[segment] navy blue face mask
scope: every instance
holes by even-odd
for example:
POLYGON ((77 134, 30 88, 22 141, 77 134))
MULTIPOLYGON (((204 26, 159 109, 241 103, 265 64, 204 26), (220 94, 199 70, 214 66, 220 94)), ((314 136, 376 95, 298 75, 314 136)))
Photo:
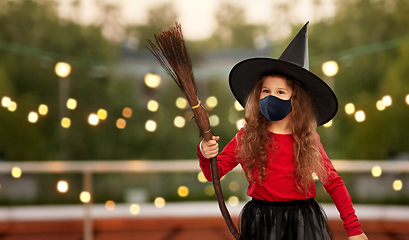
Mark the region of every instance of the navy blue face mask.
POLYGON ((264 97, 265 98, 259 100, 260 110, 263 115, 270 121, 278 121, 283 119, 292 111, 291 98, 288 100, 283 100, 272 95, 268 95, 270 96, 264 97))

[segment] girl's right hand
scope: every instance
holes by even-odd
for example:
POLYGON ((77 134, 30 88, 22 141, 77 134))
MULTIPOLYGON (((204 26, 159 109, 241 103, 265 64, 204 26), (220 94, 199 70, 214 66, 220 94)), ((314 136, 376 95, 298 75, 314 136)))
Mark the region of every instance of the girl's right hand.
POLYGON ((204 141, 203 139, 201 146, 202 153, 204 157, 209 159, 217 156, 219 150, 217 141, 221 138, 217 136, 213 136, 211 140, 207 141, 204 141))

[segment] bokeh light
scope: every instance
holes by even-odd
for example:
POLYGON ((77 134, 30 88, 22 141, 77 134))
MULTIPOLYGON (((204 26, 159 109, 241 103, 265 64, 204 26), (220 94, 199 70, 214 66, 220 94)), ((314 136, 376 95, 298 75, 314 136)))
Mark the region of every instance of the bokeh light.
POLYGON ((12 112, 16 111, 17 107, 17 103, 13 101, 12 100, 9 104, 8 109, 11 113, 12 112))
POLYGON ((376 106, 377 110, 382 111, 386 109, 386 107, 383 101, 381 100, 380 100, 376 102, 376 106))
POLYGON ((89 115, 88 118, 88 123, 93 126, 94 126, 98 125, 99 121, 99 117, 94 113, 93 113, 89 115))
POLYGON ((204 175, 203 172, 199 172, 197 176, 198 180, 198 181, 203 183, 207 182, 207 180, 204 175))
POLYGON ((39 118, 37 113, 35 112, 30 112, 28 116, 28 121, 32 123, 36 123, 38 121, 38 117, 39 118))
POLYGON ((179 97, 176 99, 176 103, 175 103, 178 108, 181 109, 185 109, 187 107, 188 103, 188 102, 185 98, 181 97, 179 97))
POLYGON ((244 127, 245 123, 245 119, 239 119, 236 123, 236 128, 239 130, 244 127))
POLYGON ((373 167, 371 171, 373 177, 380 177, 382 174, 382 168, 379 166, 377 165, 373 167))
POLYGON ((38 112, 39 114, 44 116, 45 115, 48 113, 48 106, 44 104, 40 104, 38 110, 38 112))
POLYGON ((408 106, 409 104, 409 94, 407 94, 405 98, 405 101, 408 106))
POLYGON ((183 128, 185 125, 186 121, 184 117, 180 116, 176 116, 174 119, 174 126, 176 126, 178 128, 183 128))
POLYGON ((67 108, 71 110, 74 110, 77 106, 77 101, 75 99, 71 98, 69 98, 66 103, 67 108))
POLYGON ((238 101, 235 101, 234 106, 237 111, 243 111, 244 109, 238 101))
POLYGON ((156 112, 157 111, 159 107, 159 103, 155 100, 150 100, 147 104, 147 109, 152 112, 156 112))
POLYGON ((153 120, 148 120, 145 124, 145 129, 149 132, 155 132, 157 128, 157 123, 153 120))
POLYGON ((55 72, 59 77, 64 78, 68 76, 70 74, 71 70, 71 65, 65 62, 58 62, 55 66, 55 72))
POLYGON ((22 174, 22 170, 18 167, 13 167, 11 171, 11 173, 12 177, 16 178, 20 178, 22 174))
POLYGON ((208 109, 212 109, 216 107, 218 103, 218 101, 216 97, 215 96, 211 96, 207 98, 206 101, 206 106, 208 109))
POLYGON ((205 187, 204 191, 207 196, 211 196, 215 194, 214 189, 215 188, 211 185, 209 185, 205 187))
POLYGON ((327 128, 331 127, 333 123, 333 122, 332 118, 331 120, 324 124, 323 126, 327 128))
POLYGON ((147 87, 148 86, 150 88, 156 88, 160 85, 161 81, 161 77, 160 76, 156 74, 149 73, 145 75, 144 81, 147 87))
POLYGON ((91 198, 91 194, 87 191, 84 191, 80 193, 80 200, 82 203, 86 203, 90 202, 91 198))
POLYGON ((360 110, 356 112, 355 115, 355 119, 357 122, 361 122, 365 121, 366 117, 365 112, 361 110, 360 110))
POLYGON ((9 104, 10 106, 11 99, 8 97, 6 96, 2 98, 2 102, 1 103, 3 107, 8 108, 9 104))
POLYGON ((66 193, 68 191, 69 187, 68 182, 64 180, 60 180, 59 182, 58 180, 57 187, 58 192, 62 193, 66 193))
POLYGON ((182 197, 187 197, 189 194, 189 189, 185 186, 181 186, 177 189, 179 190, 177 191, 179 196, 182 197))
POLYGON ((219 125, 220 121, 219 117, 217 115, 213 115, 209 117, 209 122, 211 127, 214 127, 219 125))
POLYGON ((126 120, 122 118, 119 118, 116 122, 116 124, 117 128, 122 129, 124 129, 126 126, 126 120))
POLYGON ((238 197, 234 196, 232 196, 228 198, 227 202, 229 206, 234 207, 238 205, 239 201, 238 197))
POLYGON ((383 104, 387 107, 388 107, 392 105, 392 100, 391 96, 387 95, 382 98, 383 104))
POLYGON ((345 111, 348 115, 352 115, 355 111, 355 105, 352 103, 347 103, 345 106, 345 111))
POLYGON ((107 200, 109 201, 106 201, 105 206, 106 210, 109 211, 113 211, 115 208, 115 202, 111 200, 107 200))
POLYGON ((231 181, 229 184, 229 189, 234 192, 238 191, 240 187, 239 183, 236 181, 231 181))
POLYGON ((101 120, 106 120, 108 114, 106 110, 104 109, 99 109, 97 113, 98 118, 101 120))
POLYGON ((61 126, 64 128, 69 128, 71 124, 71 120, 69 118, 65 117, 61 120, 61 126))
POLYGON ((132 109, 131 109, 127 107, 123 109, 122 114, 125 118, 129 118, 131 117, 133 113, 132 109))
POLYGON ((154 204, 157 208, 162 208, 164 207, 166 203, 165 199, 161 197, 157 197, 156 199, 155 197, 154 204))
POLYGON ((335 76, 338 72, 339 68, 337 62, 335 61, 327 61, 322 64, 322 70, 325 75, 329 77, 331 77, 335 76))
POLYGON ((393 188, 395 191, 399 191, 402 190, 403 186, 403 184, 401 180, 397 179, 393 182, 393 188))
POLYGON ((140 206, 137 204, 132 204, 130 207, 130 211, 132 215, 138 215, 140 212, 140 206))

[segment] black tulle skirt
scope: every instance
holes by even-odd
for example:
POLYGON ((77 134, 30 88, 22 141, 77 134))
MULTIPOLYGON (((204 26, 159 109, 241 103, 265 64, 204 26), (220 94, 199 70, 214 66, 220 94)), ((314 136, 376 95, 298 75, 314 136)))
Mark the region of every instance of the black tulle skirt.
POLYGON ((334 239, 331 229, 324 211, 320 205, 313 199, 273 202, 253 199, 244 206, 240 215, 240 225, 241 240, 323 240, 334 239))

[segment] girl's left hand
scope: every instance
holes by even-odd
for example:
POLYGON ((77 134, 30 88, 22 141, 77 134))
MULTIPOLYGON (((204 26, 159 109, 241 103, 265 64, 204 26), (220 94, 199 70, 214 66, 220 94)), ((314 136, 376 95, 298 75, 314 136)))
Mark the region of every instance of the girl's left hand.
POLYGON ((362 233, 362 234, 354 236, 352 236, 348 237, 348 240, 368 240, 368 239, 364 233, 362 233))

